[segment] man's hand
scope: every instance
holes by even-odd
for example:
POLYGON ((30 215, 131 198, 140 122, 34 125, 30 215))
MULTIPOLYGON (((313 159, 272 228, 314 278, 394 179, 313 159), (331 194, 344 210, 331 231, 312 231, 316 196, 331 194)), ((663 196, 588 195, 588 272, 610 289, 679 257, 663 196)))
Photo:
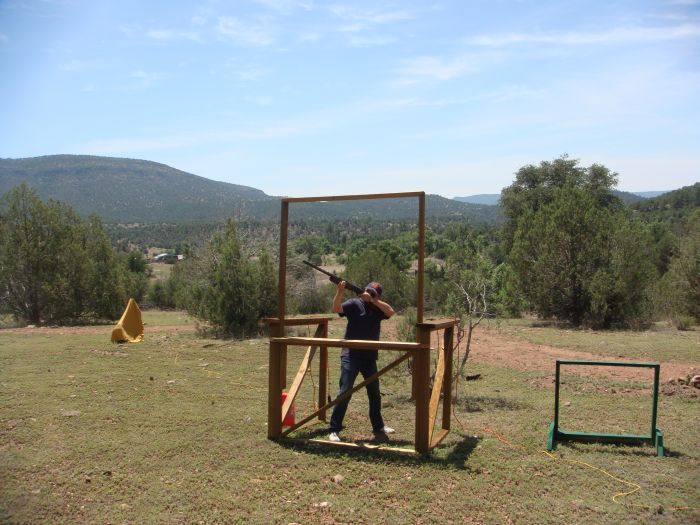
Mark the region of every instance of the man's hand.
POLYGON ((360 299, 367 303, 373 303, 374 301, 374 299, 372 295, 365 291, 358 297, 362 298, 360 299))
POLYGON ((332 309, 333 313, 343 313, 342 306, 342 301, 345 289, 346 282, 341 280, 337 284, 337 289, 332 304, 332 309))

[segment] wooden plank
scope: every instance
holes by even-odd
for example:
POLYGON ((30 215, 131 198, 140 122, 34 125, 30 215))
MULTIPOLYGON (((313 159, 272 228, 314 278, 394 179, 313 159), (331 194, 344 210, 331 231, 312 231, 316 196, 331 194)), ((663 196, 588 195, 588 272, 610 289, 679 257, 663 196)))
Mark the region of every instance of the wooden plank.
MULTIPOLYGON (((334 317, 330 316, 315 316, 311 317, 288 317, 284 319, 284 326, 308 326, 323 323, 327 323, 334 317)), ((269 325, 273 325, 280 324, 280 319, 276 317, 267 317, 262 319, 263 322, 269 325)))
POLYGON ((425 196, 425 192, 402 192, 398 193, 367 194, 347 195, 337 195, 325 196, 288 198, 283 198, 281 202, 288 203, 306 203, 313 202, 336 201, 361 200, 387 199, 394 198, 408 198, 425 196))
POLYGON ((286 438, 286 441, 305 445, 310 444, 326 446, 340 448, 344 448, 350 450, 360 450, 386 452, 410 455, 415 455, 416 453, 415 449, 399 447, 395 447, 384 445, 377 445, 370 443, 340 442, 333 442, 326 440, 315 438, 306 439, 300 438, 286 438))
POLYGON ((269 345, 268 395, 268 439, 277 439, 281 436, 282 422, 280 417, 281 411, 281 396, 282 388, 280 382, 280 364, 279 353, 282 345, 271 341, 269 345))
MULTIPOLYGON (((328 350, 326 346, 320 346, 319 365, 319 379, 318 402, 319 407, 323 406, 327 401, 329 388, 329 371, 328 350)), ((327 322, 320 325, 323 329, 321 336, 322 339, 327 339, 328 333, 328 324, 327 322)), ((326 421, 326 411, 324 410, 319 412, 318 417, 320 421, 326 421)))
MULTIPOLYGON (((298 393, 300 387, 307 373, 312 360, 318 347, 316 346, 309 346, 299 368, 290 388, 289 389, 284 403, 282 407, 282 422, 286 418, 291 407, 298 393)), ((315 337, 319 337, 323 332, 323 326, 319 325, 316 330, 315 337)))
POLYGON ((425 247, 425 193, 421 192, 419 196, 418 238, 418 256, 417 260, 418 264, 417 273, 418 271, 417 288, 416 319, 417 323, 423 323, 424 307, 424 269, 425 247))
POLYGON ((445 329, 443 341, 443 346, 445 353, 445 365, 443 387, 443 405, 442 428, 449 431, 451 427, 452 390, 453 358, 454 336, 454 326, 445 329))
POLYGON ((279 260, 278 285, 278 319, 284 323, 286 306, 285 302, 286 294, 286 271, 287 251, 288 229, 289 204, 282 200, 281 205, 280 237, 279 260))
POLYGON ((346 399, 359 390, 386 373, 408 358, 411 353, 406 353, 395 360, 391 363, 380 370, 348 391, 323 406, 294 425, 287 428, 281 435, 285 436, 304 425, 320 413, 336 405, 346 399))
POLYGON ((445 368, 445 355, 444 349, 438 352, 438 361, 429 404, 429 421, 428 434, 432 436, 434 429, 436 419, 442 390, 445 368))
POLYGON ((341 348, 366 349, 389 350, 397 350, 401 351, 416 350, 429 350, 429 343, 400 342, 394 341, 346 340, 348 339, 333 339, 329 338, 325 339, 306 337, 274 337, 270 340, 286 345, 297 346, 308 346, 312 345, 341 348))
MULTIPOLYGON (((279 256, 278 298, 278 317, 283 332, 276 335, 284 335, 283 331, 286 306, 285 302, 286 298, 286 268, 287 252, 289 204, 282 201, 281 206, 280 241, 279 256)), ((287 347, 282 344, 279 348, 279 364, 280 384, 281 388, 286 388, 287 352, 287 347)))
POLYGON ((416 323, 422 326, 426 327, 432 330, 436 330, 445 329, 459 324, 460 320, 453 318, 442 318, 440 319, 434 319, 426 320, 421 323, 416 323))
MULTIPOLYGON (((428 452, 430 445, 429 422, 429 399, 430 355, 430 351, 412 351, 412 359, 413 383, 415 398, 415 446, 417 451, 421 453, 428 452)), ((417 337, 419 342, 425 344, 429 345, 431 334, 429 330, 417 328, 417 337)))

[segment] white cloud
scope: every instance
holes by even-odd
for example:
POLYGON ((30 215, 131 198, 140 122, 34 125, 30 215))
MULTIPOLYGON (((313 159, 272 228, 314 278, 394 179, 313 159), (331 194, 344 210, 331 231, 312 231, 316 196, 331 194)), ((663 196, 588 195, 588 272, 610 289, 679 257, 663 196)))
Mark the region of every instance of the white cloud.
POLYGON ((397 71, 399 75, 398 84, 409 84, 427 81, 446 81, 459 77, 476 69, 474 62, 466 57, 459 57, 447 60, 432 56, 423 56, 404 60, 397 71))
POLYGON ((341 5, 335 5, 330 7, 330 12, 335 16, 346 21, 362 22, 373 25, 383 24, 403 20, 414 19, 416 15, 409 11, 389 11, 363 10, 355 6, 341 5))
POLYGON ((254 0, 255 2, 275 11, 286 13, 299 9, 306 11, 310 11, 313 9, 314 5, 313 1, 293 0, 254 0))
POLYGON ((368 29, 369 25, 362 23, 353 23, 351 24, 347 24, 340 26, 338 26, 336 30, 341 33, 351 33, 363 31, 368 29))
POLYGON ((625 191, 654 191, 673 190, 685 186, 700 182, 700 155, 687 155, 669 154, 622 156, 595 153, 582 155, 582 165, 588 165, 594 162, 603 164, 611 170, 619 173, 618 189, 625 191))
POLYGON ((321 33, 315 32, 304 32, 306 33, 302 33, 299 37, 299 41, 304 42, 315 42, 319 41, 322 37, 321 33))
POLYGON ((276 41, 270 28, 265 25, 246 24, 234 17, 226 16, 219 17, 217 30, 223 35, 241 44, 259 47, 263 47, 271 45, 276 41))
POLYGON ((161 78, 159 74, 150 72, 146 72, 142 70, 135 70, 129 73, 129 78, 133 79, 134 82, 125 87, 128 89, 146 89, 152 86, 155 82, 161 78))
POLYGON ((661 27, 639 27, 617 28, 601 32, 531 33, 510 33, 494 35, 482 35, 465 39, 468 44, 487 47, 502 47, 521 44, 583 45, 610 44, 649 43, 700 37, 700 25, 692 24, 684 24, 675 26, 661 27))
POLYGON ((2 33, 0 33, 0 42, 6 42, 10 39, 9 38, 6 34, 2 33))
POLYGON ((84 70, 93 68, 97 65, 94 61, 84 60, 72 60, 60 65, 59 68, 63 71, 69 72, 84 71, 84 70))
POLYGON ((270 106, 273 102, 273 98, 266 96, 248 96, 244 99, 256 105, 261 106, 270 106))
POLYGON ((384 36, 370 36, 352 35, 348 40, 349 44, 353 47, 360 48, 365 48, 378 46, 393 43, 397 41, 396 37, 384 36))
MULTIPOLYGON (((195 146, 219 144, 223 143, 228 144, 243 141, 258 141, 279 140, 317 133, 326 133, 330 130, 337 129, 359 120, 364 121, 368 115, 384 113, 390 111, 400 111, 408 107, 443 105, 454 102, 442 100, 430 101, 409 98, 401 99, 376 100, 343 106, 323 109, 271 122, 250 122, 232 129, 223 129, 212 131, 136 138, 124 137, 94 141, 82 145, 79 149, 88 153, 104 155, 117 155, 144 154, 151 151, 176 149, 195 146)), ((274 103, 273 99, 263 96, 250 96, 245 99, 260 106, 274 103)), ((131 74, 135 77, 149 76, 145 73, 138 71, 131 74)))
POLYGON ((257 126, 252 125, 232 130, 222 130, 210 132, 195 132, 187 134, 180 134, 149 137, 123 137, 91 141, 77 148, 85 153, 104 155, 120 155, 141 154, 154 151, 171 150, 196 146, 228 143, 251 140, 273 140, 299 136, 309 131, 309 126, 302 122, 290 121, 257 126))
POLYGON ((227 70, 233 73, 234 76, 240 80, 247 81, 253 81, 258 80, 268 74, 268 70, 254 64, 241 63, 235 58, 228 60, 225 66, 227 70))
POLYGON ((198 33, 186 31, 178 31, 162 29, 149 29, 146 33, 147 37, 154 40, 163 41, 179 40, 181 39, 199 42, 201 39, 198 33))
POLYGON ((123 24, 118 26, 118 30, 126 36, 131 37, 141 32, 141 28, 137 25, 127 25, 123 24))

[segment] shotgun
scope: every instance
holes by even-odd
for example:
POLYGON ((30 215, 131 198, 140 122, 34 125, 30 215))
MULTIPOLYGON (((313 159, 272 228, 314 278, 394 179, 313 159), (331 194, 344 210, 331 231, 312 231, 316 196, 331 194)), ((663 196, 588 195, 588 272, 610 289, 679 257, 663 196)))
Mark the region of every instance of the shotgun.
POLYGON ((336 284, 340 282, 345 280, 346 288, 360 295, 360 294, 364 293, 364 289, 340 277, 333 273, 328 272, 308 261, 304 260, 302 262, 318 271, 323 273, 328 276, 330 281, 336 284))

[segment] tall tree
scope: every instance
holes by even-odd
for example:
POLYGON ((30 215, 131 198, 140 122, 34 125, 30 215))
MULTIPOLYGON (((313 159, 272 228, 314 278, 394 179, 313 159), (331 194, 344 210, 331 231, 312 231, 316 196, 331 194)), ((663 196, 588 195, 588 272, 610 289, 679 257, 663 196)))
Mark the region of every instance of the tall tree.
POLYGON ((507 220, 504 229, 504 245, 520 291, 533 310, 541 316, 567 320, 577 325, 588 324, 596 326, 627 325, 643 321, 649 314, 648 288, 655 272, 647 254, 652 250, 650 237, 645 227, 634 218, 611 192, 616 182, 616 174, 596 163, 587 168, 578 166, 578 161, 563 156, 551 162, 543 162, 538 166, 525 166, 518 171, 515 182, 502 192, 502 203, 507 220))
POLYGON ((678 239, 675 254, 670 260, 668 270, 660 281, 659 300, 661 313, 673 320, 679 327, 689 325, 700 320, 700 208, 688 216, 687 222, 678 239), (683 318, 688 318, 687 322, 683 318))
POLYGON ((512 247, 513 240, 519 221, 528 211, 535 212, 553 200, 557 189, 576 188, 583 190, 594 198, 598 205, 604 207, 614 206, 621 207, 622 203, 610 192, 617 185, 617 174, 602 165, 594 164, 587 168, 578 165, 579 161, 563 155, 552 161, 542 161, 538 166, 527 165, 519 169, 514 183, 502 190, 500 202, 506 221, 503 230, 504 249, 508 252, 512 247))
POLYGON ((587 324, 595 326, 625 325, 644 319, 648 302, 645 294, 653 276, 653 264, 646 258, 652 244, 644 227, 623 210, 602 207, 594 195, 582 189, 569 187, 555 190, 551 201, 535 211, 527 210, 519 220, 510 254, 510 262, 517 276, 520 290, 533 309, 540 315, 569 321, 576 325, 587 324))
MULTIPOLYGON (((229 219, 221 229, 214 234, 206 248, 197 252, 173 269, 173 278, 177 283, 177 304, 196 317, 207 322, 214 334, 223 336, 244 337, 257 333, 262 308, 266 310, 270 308, 269 297, 269 283, 265 282, 265 305, 262 307, 263 297, 260 290, 261 274, 259 269, 244 251, 238 237, 235 221, 229 219)), ((266 268, 269 272, 271 264, 267 258, 266 268)))
POLYGON ((121 265, 108 240, 102 223, 96 216, 84 222, 71 207, 56 201, 42 201, 34 190, 23 183, 4 195, 0 203, 0 307, 18 318, 33 323, 76 321, 89 318, 116 318, 123 308, 132 289, 128 284, 138 272, 129 272, 125 265, 121 265))

